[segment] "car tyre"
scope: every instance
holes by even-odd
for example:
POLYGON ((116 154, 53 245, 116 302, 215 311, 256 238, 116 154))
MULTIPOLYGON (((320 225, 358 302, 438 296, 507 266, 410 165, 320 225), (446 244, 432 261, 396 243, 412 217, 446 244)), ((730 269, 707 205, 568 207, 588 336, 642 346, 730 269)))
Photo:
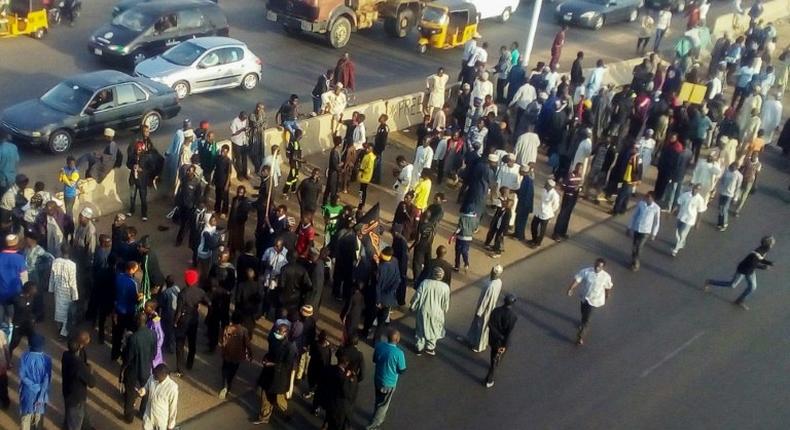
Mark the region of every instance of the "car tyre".
POLYGON ((638 9, 632 9, 630 13, 629 12, 628 22, 633 22, 637 20, 638 16, 638 9))
POLYGON ((397 14, 395 21, 396 27, 394 36, 398 38, 402 38, 406 37, 411 30, 414 25, 415 21, 415 16, 413 10, 409 8, 402 8, 397 14))
POLYGON ((350 39, 352 27, 348 18, 344 16, 341 16, 334 21, 328 33, 329 44, 334 48, 339 49, 344 47, 350 39))
POLYGON ((502 13, 500 16, 500 20, 502 23, 506 23, 511 17, 512 15, 512 11, 510 7, 507 7, 502 13))
POLYGON ((51 153, 56 154, 61 154, 67 152, 71 147, 73 143, 73 137, 71 133, 67 130, 63 129, 59 129, 50 134, 48 145, 48 149, 51 153))
POLYGON ((605 17, 603 16, 598 16, 594 22, 593 23, 592 27, 594 30, 598 30, 603 27, 603 26, 605 22, 605 17))
POLYGON ((182 80, 176 82, 172 87, 175 92, 178 99, 180 100, 185 98, 190 92, 190 86, 188 82, 182 80))
POLYGON ((162 117, 160 113, 156 111, 151 111, 144 116, 141 123, 144 126, 148 126, 150 132, 153 133, 157 131, 161 126, 162 121, 162 117))
POLYGON ((38 28, 32 35, 33 38, 39 40, 43 39, 43 38, 46 34, 46 30, 43 28, 38 28))
POLYGON ((241 82, 241 88, 246 91, 250 91, 256 88, 258 84, 259 80, 258 75, 254 73, 249 73, 244 76, 241 82))

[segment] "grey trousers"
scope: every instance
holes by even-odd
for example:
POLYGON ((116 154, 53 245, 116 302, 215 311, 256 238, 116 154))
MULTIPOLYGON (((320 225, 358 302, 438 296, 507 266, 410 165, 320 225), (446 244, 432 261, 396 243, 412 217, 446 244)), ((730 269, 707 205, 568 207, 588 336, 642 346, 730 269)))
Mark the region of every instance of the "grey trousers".
POLYGON ((395 387, 381 387, 377 386, 375 389, 375 405, 374 414, 370 424, 366 429, 371 430, 378 429, 383 423, 386 417, 395 389, 395 387))

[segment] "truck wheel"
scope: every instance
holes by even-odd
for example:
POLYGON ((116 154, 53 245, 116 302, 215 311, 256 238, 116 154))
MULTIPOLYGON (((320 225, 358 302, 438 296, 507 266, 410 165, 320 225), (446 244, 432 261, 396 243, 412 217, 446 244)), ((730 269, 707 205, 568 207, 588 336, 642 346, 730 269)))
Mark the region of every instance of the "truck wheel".
POLYGON ((331 46, 336 49, 343 48, 349 41, 351 34, 351 22, 344 16, 336 19, 332 25, 328 35, 328 39, 331 46))
POLYGON ((413 10, 408 8, 402 8, 397 14, 395 20, 395 27, 394 36, 398 38, 402 38, 406 37, 411 30, 414 25, 415 21, 415 16, 413 10))

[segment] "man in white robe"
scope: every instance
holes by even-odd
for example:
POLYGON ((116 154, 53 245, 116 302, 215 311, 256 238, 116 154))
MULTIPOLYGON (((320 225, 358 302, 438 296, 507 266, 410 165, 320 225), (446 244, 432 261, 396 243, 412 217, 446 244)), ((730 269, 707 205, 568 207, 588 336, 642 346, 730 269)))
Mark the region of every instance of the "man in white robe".
POLYGON ((48 289, 49 292, 54 293, 55 305, 54 321, 61 324, 60 336, 64 337, 68 337, 71 328, 77 323, 75 316, 76 312, 76 303, 79 298, 79 294, 77 286, 77 271, 76 264, 68 258, 69 247, 63 247, 61 257, 55 259, 52 263, 48 289))
POLYGON ((538 153, 538 149, 540 145, 540 141, 539 136, 535 133, 530 131, 523 134, 517 139, 515 147, 516 163, 523 166, 536 162, 538 153))
POLYGON ((450 295, 450 286, 441 280, 444 276, 444 271, 441 267, 435 266, 431 274, 431 278, 422 281, 412 299, 410 309, 416 313, 416 323, 415 330, 417 354, 420 355, 424 352, 430 355, 434 355, 437 342, 445 336, 445 315, 449 311, 450 295))
POLYGON ((432 116, 435 111, 442 109, 445 102, 445 97, 446 85, 449 79, 449 75, 447 75, 442 67, 440 67, 435 74, 429 76, 426 80, 426 87, 428 94, 428 96, 425 113, 432 116))
POLYGON ((501 277, 503 270, 502 265, 497 265, 492 268, 487 285, 481 293, 476 307, 475 314, 467 334, 466 340, 472 348, 473 352, 482 352, 487 348, 489 331, 488 323, 491 312, 496 308, 499 295, 501 291, 502 285, 501 277))
POLYGON ((705 200, 706 206, 712 197, 712 193, 718 180, 722 173, 722 171, 716 159, 713 155, 709 155, 706 159, 699 162, 695 168, 693 174, 691 181, 692 184, 699 184, 700 188, 700 193, 705 200))
POLYGON ((416 184, 419 179, 423 169, 430 169, 433 161, 434 152, 430 144, 430 139, 425 139, 422 145, 416 149, 413 173, 412 183, 416 184))
POLYGON ((764 132, 765 143, 770 144, 773 140, 774 134, 778 129, 782 122, 782 118, 783 108, 780 95, 769 95, 767 101, 763 104, 761 119, 761 128, 764 132))

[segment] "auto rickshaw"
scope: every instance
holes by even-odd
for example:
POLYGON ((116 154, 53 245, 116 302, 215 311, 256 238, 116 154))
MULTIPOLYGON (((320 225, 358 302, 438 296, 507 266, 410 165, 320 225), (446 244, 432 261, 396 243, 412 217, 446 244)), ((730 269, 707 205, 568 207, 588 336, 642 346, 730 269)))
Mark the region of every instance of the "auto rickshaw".
POLYGON ((48 32, 48 12, 41 0, 12 0, 8 1, 0 0, 0 38, 13 37, 23 35, 29 35, 37 39, 41 39, 48 32))
POLYGON ((418 51, 425 54, 429 47, 441 49, 448 49, 463 45, 477 34, 478 24, 478 12, 474 5, 465 1, 443 0, 438 0, 425 5, 418 28, 420 35, 418 43, 418 51))

